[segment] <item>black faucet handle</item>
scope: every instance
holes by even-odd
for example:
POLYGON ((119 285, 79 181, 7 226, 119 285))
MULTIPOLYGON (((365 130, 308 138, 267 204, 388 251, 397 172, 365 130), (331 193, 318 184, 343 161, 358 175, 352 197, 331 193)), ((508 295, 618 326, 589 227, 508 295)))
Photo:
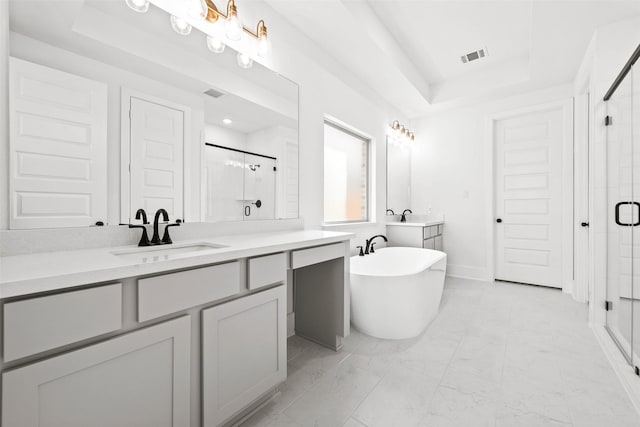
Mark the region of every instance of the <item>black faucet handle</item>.
POLYGON ((361 246, 356 246, 356 249, 360 248, 358 249, 360 249, 359 252, 359 256, 363 256, 365 255, 363 249, 363 247, 361 246))
POLYGON ((138 228, 143 230, 140 241, 139 240, 138 246, 150 246, 150 243, 147 232, 147 229, 145 225, 140 225, 128 224, 129 229, 130 228, 138 228))
POLYGON ((371 245, 370 250, 370 254, 371 254, 375 253, 374 246, 376 243, 377 242, 372 242, 371 245))
POLYGON ((162 243, 165 244, 171 244, 173 243, 171 238, 169 234, 169 228, 171 227, 180 226, 182 222, 179 218, 176 222, 177 223, 167 224, 165 227, 164 234, 162 239, 162 243))

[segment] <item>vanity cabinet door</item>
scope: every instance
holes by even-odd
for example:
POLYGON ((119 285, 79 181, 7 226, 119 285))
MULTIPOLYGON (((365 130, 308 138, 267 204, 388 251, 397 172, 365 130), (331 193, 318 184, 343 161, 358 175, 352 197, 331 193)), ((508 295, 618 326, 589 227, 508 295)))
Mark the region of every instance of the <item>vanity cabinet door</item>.
POLYGON ((217 426, 238 414, 257 399, 286 379, 286 286, 279 286, 274 288, 207 309, 202 311, 203 363, 203 418, 205 427, 217 426))
POLYGON ((3 373, 2 426, 39 427, 169 427, 188 426, 190 422, 190 316, 180 318, 133 332, 110 340, 3 373))

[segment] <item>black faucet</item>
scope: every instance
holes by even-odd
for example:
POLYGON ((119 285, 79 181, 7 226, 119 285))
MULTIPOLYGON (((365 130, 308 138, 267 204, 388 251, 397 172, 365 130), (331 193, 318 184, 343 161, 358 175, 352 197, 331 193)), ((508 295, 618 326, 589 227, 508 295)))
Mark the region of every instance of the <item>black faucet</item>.
POLYGON ((153 236, 151 240, 151 244, 156 245, 163 244, 159 236, 158 228, 160 215, 162 214, 164 222, 168 222, 169 221, 169 217, 167 212, 166 210, 161 208, 157 210, 155 214, 153 228, 154 228, 154 232, 153 236))
POLYGON ((163 234, 162 243, 165 244, 169 244, 173 243, 171 238, 169 234, 169 227, 180 226, 182 222, 182 220, 177 218, 176 223, 171 224, 167 224, 165 227, 164 236, 163 234))
POLYGON ((391 209, 386 209, 386 213, 392 212, 391 213, 391 215, 395 215, 395 212, 391 209))
POLYGON ((129 224, 129 228, 139 228, 143 230, 141 238, 137 246, 150 246, 149 238, 148 237, 147 230, 145 225, 149 223, 147 219, 146 212, 142 209, 138 209, 135 216, 136 221, 142 219, 143 225, 137 225, 129 224))
POLYGON ((406 212, 413 213, 410 209, 405 209, 402 214, 401 217, 400 222, 406 222, 406 212))
POLYGON ((372 253, 370 252, 372 247, 371 245, 374 239, 378 238, 376 237, 382 237, 386 243, 388 240, 386 236, 382 235, 376 235, 366 240, 366 242, 364 254, 366 255, 372 253))

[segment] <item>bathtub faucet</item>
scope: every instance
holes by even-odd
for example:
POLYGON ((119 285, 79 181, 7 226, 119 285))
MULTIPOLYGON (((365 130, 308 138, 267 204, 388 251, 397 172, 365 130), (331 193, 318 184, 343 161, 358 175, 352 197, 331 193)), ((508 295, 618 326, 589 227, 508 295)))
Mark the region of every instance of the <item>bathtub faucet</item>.
POLYGON ((373 241, 378 237, 379 237, 383 238, 385 242, 388 242, 388 240, 386 236, 382 235, 376 235, 366 240, 365 250, 364 253, 365 255, 370 254, 370 253, 372 246, 373 241))

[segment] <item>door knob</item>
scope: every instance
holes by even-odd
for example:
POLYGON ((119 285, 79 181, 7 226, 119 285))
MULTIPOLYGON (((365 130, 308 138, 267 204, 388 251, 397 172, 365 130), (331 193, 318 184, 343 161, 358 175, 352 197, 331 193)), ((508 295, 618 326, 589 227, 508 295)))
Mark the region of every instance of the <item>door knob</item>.
POLYGON ((496 221, 498 223, 502 223, 502 219, 501 218, 497 218, 496 221))
POLYGON ((583 227, 589 227, 589 223, 587 222, 582 222, 581 225, 583 227))

